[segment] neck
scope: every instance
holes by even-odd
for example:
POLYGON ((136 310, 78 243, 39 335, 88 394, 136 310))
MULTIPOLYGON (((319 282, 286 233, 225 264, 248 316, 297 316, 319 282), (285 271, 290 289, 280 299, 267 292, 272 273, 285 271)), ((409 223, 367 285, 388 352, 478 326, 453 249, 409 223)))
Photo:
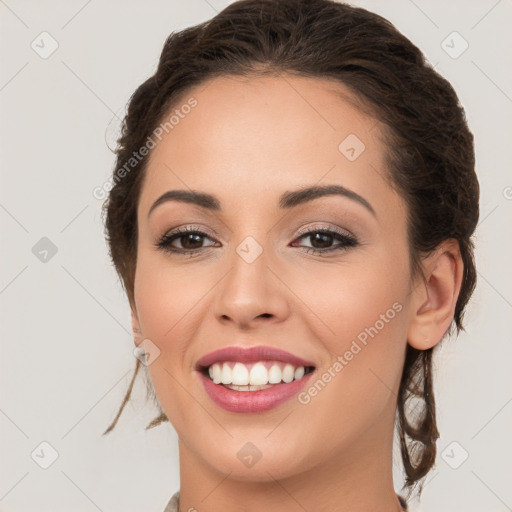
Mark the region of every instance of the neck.
POLYGON ((335 510, 339 512, 365 512, 377 510, 381 512, 398 512, 402 510, 393 486, 392 471, 392 451, 394 416, 394 408, 384 413, 387 417, 378 418, 364 433, 358 435, 357 442, 347 442, 342 450, 332 452, 319 463, 302 472, 275 476, 276 471, 269 470, 264 472, 269 476, 263 480, 251 481, 233 478, 233 473, 221 473, 207 463, 180 438, 179 442, 180 464, 180 512, 192 510, 215 512, 255 512, 263 510, 271 512, 277 509, 281 512, 290 512, 322 510, 335 510))

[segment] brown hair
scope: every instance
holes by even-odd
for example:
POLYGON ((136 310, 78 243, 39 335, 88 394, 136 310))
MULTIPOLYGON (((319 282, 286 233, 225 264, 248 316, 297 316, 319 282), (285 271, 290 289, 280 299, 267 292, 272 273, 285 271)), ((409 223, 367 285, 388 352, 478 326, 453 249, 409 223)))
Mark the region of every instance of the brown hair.
MULTIPOLYGON (((453 324, 460 333, 465 307, 475 287, 476 277, 472 238, 479 216, 479 186, 474 168, 473 137, 467 126, 464 111, 451 85, 426 62, 420 50, 385 19, 366 10, 330 0, 241 0, 231 4, 209 21, 171 34, 165 42, 156 72, 137 88, 130 100, 116 152, 117 160, 113 176, 114 185, 104 206, 106 233, 112 259, 130 302, 134 306, 134 280, 137 255, 137 206, 147 158, 141 158, 130 171, 120 175, 119 170, 145 142, 171 108, 190 88, 217 76, 277 74, 284 71, 307 77, 331 78, 346 85, 387 128, 388 168, 390 182, 400 193, 407 205, 408 235, 412 275, 421 273, 421 258, 450 237, 458 241, 464 266, 462 285, 448 334, 452 334, 453 324)), ((435 462, 438 434, 432 378, 433 348, 421 351, 407 345, 405 361, 397 401, 397 420, 402 458, 405 470, 405 487, 410 493, 418 486, 421 495, 424 478, 435 462), (422 402, 421 411, 406 415, 411 399, 422 402)), ((134 376, 117 416, 105 433, 111 431, 130 397, 134 380, 141 364, 137 359, 134 376)), ((146 429, 168 420, 161 407, 160 414, 146 429)))

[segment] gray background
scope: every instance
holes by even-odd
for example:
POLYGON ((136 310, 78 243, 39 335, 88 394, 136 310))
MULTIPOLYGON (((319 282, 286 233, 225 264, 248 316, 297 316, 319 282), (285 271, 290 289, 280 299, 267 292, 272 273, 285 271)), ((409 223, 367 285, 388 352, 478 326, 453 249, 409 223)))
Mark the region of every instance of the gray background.
MULTIPOLYGON (((111 422, 128 385, 135 362, 127 302, 108 258, 100 214, 101 203, 91 193, 108 179, 115 161, 111 152, 129 95, 155 68, 165 38, 170 32, 208 19, 231 2, 210 0, 166 1, 39 1, 0 0, 1 46, 0 96, 1 108, 1 165, 0 220, 2 229, 0 291, 1 316, 0 431, 0 511, 161 511, 179 484, 176 435, 169 422, 145 432, 144 428, 158 411, 146 400, 143 379, 137 381, 132 399, 112 434, 100 436, 111 422), (39 52, 50 50, 50 40, 39 35, 45 30, 58 42, 58 49, 45 60, 30 46, 34 40, 39 52), (59 456, 46 470, 39 466, 50 462, 51 449, 41 442, 49 442, 59 456), (58 252, 53 253, 45 236, 58 252)), ((476 139, 477 169, 481 185, 481 219, 476 236, 479 283, 467 313, 467 332, 443 344, 436 362, 436 394, 441 435, 436 469, 429 474, 422 501, 414 510, 435 512, 512 511, 510 440, 512 403, 511 368, 511 316, 512 310, 510 217, 512 208, 511 143, 511 0, 468 1, 376 0, 352 2, 384 15, 423 50, 429 61, 452 83, 466 109, 468 120, 476 139)), ((402 479, 397 469, 397 490, 402 479)))

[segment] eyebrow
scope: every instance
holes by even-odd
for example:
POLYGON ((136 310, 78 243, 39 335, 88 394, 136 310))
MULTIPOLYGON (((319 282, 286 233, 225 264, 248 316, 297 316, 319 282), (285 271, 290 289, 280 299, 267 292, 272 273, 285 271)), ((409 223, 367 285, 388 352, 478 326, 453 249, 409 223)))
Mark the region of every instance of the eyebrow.
MULTIPOLYGON (((279 203, 279 208, 284 209, 289 209, 321 197, 333 195, 340 195, 358 203, 363 206, 376 217, 375 211, 370 203, 362 196, 351 190, 339 185, 326 185, 322 186, 313 186, 293 191, 286 191, 280 196, 279 203)), ((155 201, 150 208, 148 213, 148 217, 156 207, 163 203, 170 201, 175 201, 197 205, 202 208, 213 211, 221 211, 221 205, 219 199, 210 194, 191 190, 171 190, 166 192, 155 201)))

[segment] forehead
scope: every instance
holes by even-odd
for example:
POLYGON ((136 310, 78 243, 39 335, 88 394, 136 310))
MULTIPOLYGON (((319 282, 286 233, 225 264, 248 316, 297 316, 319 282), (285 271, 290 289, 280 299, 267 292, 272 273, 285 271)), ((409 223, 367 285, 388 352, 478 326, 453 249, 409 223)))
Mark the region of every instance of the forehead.
POLYGON ((358 108, 358 100, 352 92, 342 84, 329 79, 300 77, 287 74, 278 76, 220 77, 206 82, 183 93, 164 120, 172 119, 151 153, 139 207, 148 210, 150 201, 169 188, 190 188, 212 192, 221 196, 236 190, 237 195, 231 194, 225 199, 232 201, 233 206, 243 207, 251 197, 258 201, 274 192, 276 197, 284 190, 325 182, 338 183, 364 195, 379 199, 384 193, 395 194, 385 179, 385 145, 382 138, 382 124, 358 108))

